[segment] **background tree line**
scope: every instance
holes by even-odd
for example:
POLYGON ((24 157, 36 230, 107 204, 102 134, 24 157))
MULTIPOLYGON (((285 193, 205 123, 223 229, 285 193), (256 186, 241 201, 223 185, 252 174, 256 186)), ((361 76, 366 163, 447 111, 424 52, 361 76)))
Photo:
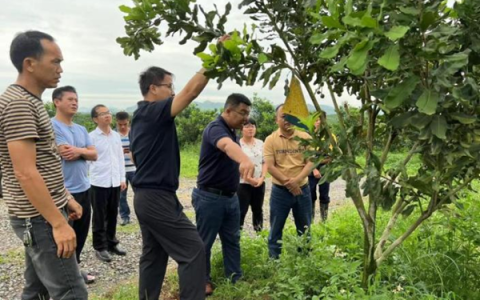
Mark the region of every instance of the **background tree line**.
MULTIPOLYGON (((179 115, 175 119, 177 127, 177 133, 180 146, 193 145, 200 143, 204 128, 219 115, 221 114, 221 110, 213 109, 201 109, 197 104, 193 103, 179 115)), ((254 118, 257 123, 257 133, 256 137, 263 140, 272 132, 276 130, 275 115, 275 108, 271 101, 265 98, 261 98, 255 94, 252 98, 252 109, 250 117, 254 118)), ((75 115, 74 122, 83 126, 90 132, 94 130, 96 126, 91 117, 88 113, 79 112, 75 115)), ((50 117, 55 117, 55 108, 52 102, 46 102, 45 107, 50 117)), ((113 116, 112 127, 116 128, 115 116, 113 116)), ((130 113, 131 117, 134 114, 130 113)))

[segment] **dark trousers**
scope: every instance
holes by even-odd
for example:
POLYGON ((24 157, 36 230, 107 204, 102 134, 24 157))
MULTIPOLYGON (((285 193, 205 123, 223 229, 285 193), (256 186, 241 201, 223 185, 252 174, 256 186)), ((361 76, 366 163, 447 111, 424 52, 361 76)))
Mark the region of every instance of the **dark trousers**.
MULTIPOLYGON (((75 257, 65 258, 59 258, 57 255, 57 246, 54 240, 52 228, 42 216, 30 218, 31 226, 30 232, 32 239, 32 244, 25 248, 25 271, 24 273, 25 283, 21 297, 22 300, 52 299, 57 300, 88 300, 88 294, 87 289, 82 277, 75 257)), ((18 238, 23 241, 23 237, 26 226, 26 219, 11 218, 10 222, 13 229, 18 238)))
POLYGON ((196 221, 198 231, 205 245, 206 261, 206 281, 210 283, 211 262, 210 264, 211 249, 218 233, 222 244, 222 249, 224 264, 225 276, 235 282, 242 276, 240 257, 240 216, 239 201, 236 194, 232 197, 221 196, 194 188, 192 194, 192 204, 196 213, 196 221))
POLYGON ((330 202, 329 192, 330 188, 330 183, 328 182, 324 182, 323 184, 318 185, 318 184, 320 180, 320 178, 316 178, 313 176, 309 176, 308 178, 312 204, 312 215, 314 215, 315 211, 315 203, 317 199, 316 187, 318 186, 318 188, 320 204, 329 204, 330 202))
POLYGON ((134 170, 133 172, 126 172, 126 189, 122 191, 121 191, 120 195, 119 206, 119 213, 122 220, 129 219, 130 219, 130 216, 131 212, 128 203, 127 193, 129 184, 131 185, 131 183, 135 174, 134 170))
POLYGON ((277 241, 282 240, 284 225, 291 209, 292 211, 297 231, 301 236, 310 226, 311 222, 311 217, 312 211, 309 187, 306 185, 302 187, 302 194, 298 196, 295 196, 284 187, 273 185, 272 188, 270 202, 270 224, 271 228, 268 240, 269 256, 276 259, 280 257, 282 245, 277 241))
POLYGON ((91 186, 92 194, 92 225, 93 247, 95 250, 100 251, 107 250, 116 246, 119 242, 116 238, 116 231, 118 210, 120 191, 120 187, 103 188, 101 187, 91 186))
POLYGON ((82 217, 78 220, 72 221, 71 225, 75 232, 77 240, 77 244, 76 253, 77 262, 80 263, 80 256, 86 242, 90 226, 91 218, 91 194, 90 189, 84 192, 76 193, 72 193, 72 195, 77 202, 82 206, 83 210, 82 217))
POLYGON ((263 230, 263 207, 265 191, 265 182, 259 187, 255 187, 249 184, 240 184, 237 193, 239 199, 241 216, 240 217, 240 228, 243 228, 244 223, 246 215, 248 211, 249 206, 251 206, 252 212, 252 218, 254 229, 256 232, 263 230))
POLYGON ((183 208, 175 193, 159 190, 136 188, 134 198, 134 207, 141 230, 143 243, 142 254, 140 260, 139 289, 139 299, 144 300, 148 299, 153 300, 159 299, 168 261, 169 256, 177 262, 180 287, 180 300, 194 300, 205 299, 205 283, 204 279, 205 269, 205 255, 203 243, 195 227, 183 212, 183 208))

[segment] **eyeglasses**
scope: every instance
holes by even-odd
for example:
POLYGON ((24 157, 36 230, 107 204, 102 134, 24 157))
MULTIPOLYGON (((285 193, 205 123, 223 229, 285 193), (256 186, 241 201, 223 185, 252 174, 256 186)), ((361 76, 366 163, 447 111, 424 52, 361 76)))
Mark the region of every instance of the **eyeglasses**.
POLYGON ((106 115, 111 115, 113 114, 109 111, 105 112, 99 113, 96 115, 99 117, 108 116, 106 115))
POLYGON ((162 84, 154 84, 157 86, 164 86, 172 90, 173 92, 174 88, 174 84, 172 83, 166 84, 160 83, 162 84))
POLYGON ((238 112, 240 111, 232 110, 233 111, 243 117, 243 118, 248 117, 250 112, 242 111, 238 112))

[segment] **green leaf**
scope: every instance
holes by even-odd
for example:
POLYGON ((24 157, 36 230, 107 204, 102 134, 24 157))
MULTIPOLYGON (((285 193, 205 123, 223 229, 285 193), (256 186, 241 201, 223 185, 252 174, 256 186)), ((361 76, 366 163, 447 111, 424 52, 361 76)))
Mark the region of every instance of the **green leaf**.
POLYGON ((407 126, 411 124, 412 122, 412 118, 415 114, 415 112, 411 112, 409 111, 396 116, 389 121, 389 122, 393 127, 398 128, 402 128, 407 126))
POLYGON ((258 56, 258 61, 260 65, 261 63, 261 65, 265 63, 269 60, 266 54, 262 53, 261 52, 258 56))
POLYGON ((419 14, 420 12, 417 8, 411 7, 400 7, 399 10, 405 14, 411 15, 415 16, 419 14))
POLYGON ((385 53, 378 61, 379 64, 385 68, 391 71, 394 71, 398 69, 399 63, 400 62, 399 47, 398 45, 394 45, 390 47, 389 47, 385 53))
POLYGON ((453 119, 458 121, 463 124, 472 124, 476 122, 478 117, 469 115, 462 113, 451 113, 450 115, 452 118, 453 119))
POLYGON ((364 73, 368 62, 367 58, 368 56, 368 52, 374 47, 375 41, 364 40, 356 45, 354 49, 350 53, 349 57, 347 60, 347 67, 351 70, 354 75, 360 75, 364 73))
POLYGON ((343 23, 347 25, 358 27, 363 27, 361 19, 349 16, 346 16, 342 18, 343 23))
POLYGON ((399 107, 411 94, 415 89, 419 82, 419 78, 415 76, 411 76, 395 87, 390 90, 385 99, 384 102, 387 108, 392 109, 399 107))
POLYGON ((339 21, 339 20, 331 16, 324 16, 323 15, 322 20, 323 25, 324 25, 329 28, 337 28, 344 29, 344 27, 339 21))
POLYGON ((395 26, 391 28, 390 31, 386 32, 385 34, 390 40, 395 41, 401 38, 403 38, 410 28, 406 26, 395 26))
POLYGON ((279 79, 281 75, 281 70, 277 72, 274 76, 270 82, 269 87, 270 90, 274 88, 279 79))
POLYGON ((336 45, 329 47, 322 51, 319 57, 322 58, 326 59, 330 59, 336 56, 338 53, 341 45, 340 44, 336 44, 336 45))
POLYGON ((316 33, 311 36, 309 40, 310 43, 313 44, 317 45, 322 43, 328 35, 328 33, 316 33))
POLYGON ((120 11, 121 11, 128 14, 128 12, 129 14, 132 10, 133 9, 125 5, 122 5, 119 7, 120 11))
POLYGON ((422 31, 426 31, 437 19, 437 14, 431 11, 430 11, 423 13, 421 20, 420 27, 422 31))
POLYGON ((361 24, 363 27, 372 28, 377 28, 378 26, 377 20, 373 18, 370 16, 364 15, 361 20, 361 24))
POLYGON ((468 49, 463 52, 456 53, 445 58, 444 59, 445 64, 447 67, 448 71, 454 73, 459 69, 465 66, 468 62, 469 55, 471 51, 472 50, 468 49))
POLYGON ((199 53, 197 53, 196 56, 200 58, 203 62, 208 62, 213 61, 213 57, 211 55, 201 52, 199 53))
POLYGON ((345 56, 343 57, 342 57, 340 61, 333 66, 331 67, 330 72, 339 72, 344 70, 345 69, 345 65, 349 57, 345 56))
POLYGON ((441 115, 437 115, 435 116, 434 116, 431 125, 430 123, 430 127, 432 134, 441 139, 446 139, 447 122, 446 121, 445 117, 441 115))
POLYGON ((424 114, 422 113, 416 113, 412 118, 411 124, 416 128, 419 130, 424 129, 425 127, 431 123, 432 117, 424 114))
POLYGON ((419 98, 416 104, 419 109, 419 111, 428 115, 432 115, 435 114, 438 103, 440 97, 439 94, 434 91, 430 90, 425 90, 419 98))

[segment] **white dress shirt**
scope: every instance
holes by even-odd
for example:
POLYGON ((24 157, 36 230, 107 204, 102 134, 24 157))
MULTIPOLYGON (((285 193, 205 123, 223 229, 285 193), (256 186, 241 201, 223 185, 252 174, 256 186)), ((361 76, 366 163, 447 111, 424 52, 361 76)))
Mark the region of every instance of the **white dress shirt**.
POLYGON ((98 152, 98 156, 97 160, 90 163, 89 173, 91 185, 99 187, 107 188, 120 186, 121 182, 125 182, 125 163, 121 139, 119 134, 113 130, 107 135, 97 127, 95 130, 89 133, 93 144, 98 152))

